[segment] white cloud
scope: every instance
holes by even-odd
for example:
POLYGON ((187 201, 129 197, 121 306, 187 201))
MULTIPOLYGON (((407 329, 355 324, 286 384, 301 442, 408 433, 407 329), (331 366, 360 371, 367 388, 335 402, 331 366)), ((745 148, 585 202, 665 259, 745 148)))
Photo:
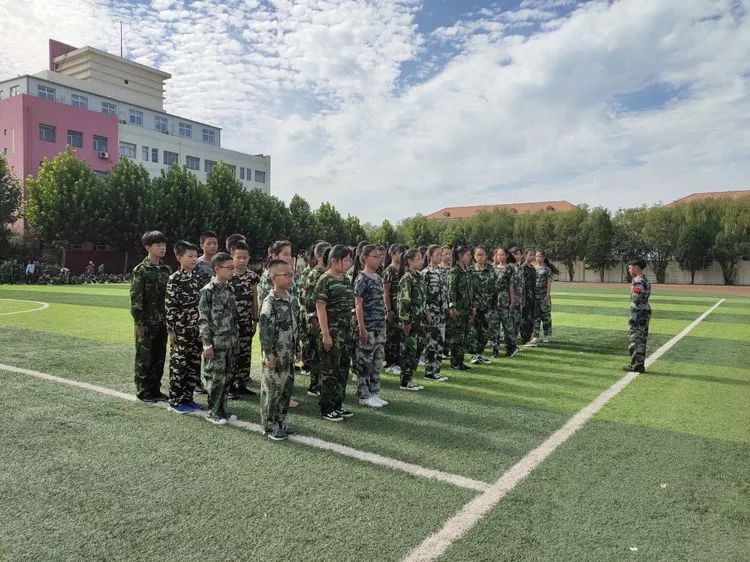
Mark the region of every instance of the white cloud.
POLYGON ((272 191, 286 200, 298 191, 315 204, 328 199, 342 210, 372 221, 434 211, 444 205, 568 198, 572 201, 616 207, 672 199, 693 191, 744 188, 750 172, 750 101, 750 30, 746 2, 679 0, 596 1, 577 5, 561 0, 525 0, 517 11, 489 8, 425 36, 414 25, 419 2, 325 0, 259 2, 162 0, 148 5, 101 4, 87 0, 74 0, 57 12, 42 0, 0 5, 0 17, 9 32, 0 49, 0 65, 12 74, 45 68, 47 35, 77 45, 89 44, 117 52, 120 16, 126 20, 126 54, 142 63, 155 64, 174 75, 167 88, 168 110, 224 126, 224 146, 272 156, 272 191), (683 94, 646 110, 628 111, 614 103, 615 95, 638 91, 655 84, 671 84, 683 94), (422 63, 430 78, 403 82, 405 63, 422 63), (519 22, 539 27, 529 36, 519 35, 519 22))

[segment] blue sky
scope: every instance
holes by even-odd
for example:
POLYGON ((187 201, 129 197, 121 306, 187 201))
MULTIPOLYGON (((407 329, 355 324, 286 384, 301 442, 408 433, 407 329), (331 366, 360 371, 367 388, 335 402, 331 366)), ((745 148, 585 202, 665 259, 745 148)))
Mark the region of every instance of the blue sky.
POLYGON ((669 201, 691 192, 747 188, 750 171, 750 93, 750 29, 747 0, 635 0, 576 2, 568 0, 463 1, 433 0, 156 0, 136 3, 113 0, 70 0, 63 5, 43 0, 0 4, 7 37, 0 43, 0 66, 7 74, 34 72, 45 67, 48 36, 79 46, 90 45, 116 53, 119 49, 119 19, 125 20, 125 56, 172 72, 165 105, 169 112, 221 125, 227 148, 272 155, 272 192, 287 201, 298 192, 316 205, 324 200, 372 222, 434 211, 444 206, 562 199, 612 208, 669 201))

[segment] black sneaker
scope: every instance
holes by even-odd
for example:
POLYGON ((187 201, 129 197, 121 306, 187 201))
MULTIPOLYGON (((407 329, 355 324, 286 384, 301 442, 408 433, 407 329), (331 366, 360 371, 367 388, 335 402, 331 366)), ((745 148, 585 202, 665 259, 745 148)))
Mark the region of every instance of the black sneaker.
POLYGON ((425 378, 429 380, 441 382, 449 380, 447 376, 442 376, 441 374, 437 373, 425 373, 425 378))
POLYGON ((238 396, 251 396, 257 394, 250 389, 244 384, 239 384, 232 387, 231 392, 238 396))
POLYGON ((511 358, 515 356, 519 353, 519 348, 516 346, 512 346, 514 347, 510 348, 506 355, 509 358, 511 358))
POLYGON ((276 441, 280 441, 288 439, 288 435, 281 427, 277 427, 272 431, 264 433, 270 439, 276 441))
POLYGON ((307 395, 314 397, 320 397, 320 390, 315 388, 309 388, 307 391, 307 395))
POLYGON ((279 427, 283 430, 285 434, 289 436, 297 434, 297 430, 293 426, 289 426, 285 424, 283 424, 279 427))
POLYGON ((344 420, 343 415, 342 417, 338 411, 332 411, 325 414, 321 414, 321 416, 324 420, 336 422, 340 422, 344 420))
POLYGON ((207 390, 201 385, 203 384, 197 384, 194 390, 195 393, 202 394, 207 394, 207 390))
POLYGON ((145 396, 137 397, 138 400, 145 403, 151 403, 151 404, 159 402, 159 399, 149 395, 145 396))
POLYGON ((631 365, 624 365, 622 368, 623 371, 628 372, 632 372, 634 371, 634 367, 631 365))
POLYGON ((338 414, 342 416, 344 418, 350 418, 354 416, 354 413, 351 411, 343 409, 339 409, 338 411, 337 409, 338 414))
POLYGON ((645 371, 645 366, 643 365, 638 365, 634 367, 633 366, 632 370, 638 373, 644 373, 645 371))
POLYGON ((500 352, 498 348, 497 347, 493 347, 492 350, 492 357, 495 358, 499 358, 500 356, 500 352))
POLYGON ((166 394, 160 392, 155 395, 154 400, 156 402, 166 402, 170 399, 169 398, 166 394))

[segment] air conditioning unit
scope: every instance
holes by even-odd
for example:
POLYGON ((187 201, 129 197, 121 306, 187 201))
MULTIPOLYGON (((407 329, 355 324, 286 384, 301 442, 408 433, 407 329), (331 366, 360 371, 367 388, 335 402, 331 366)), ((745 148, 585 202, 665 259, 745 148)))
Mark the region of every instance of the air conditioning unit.
POLYGON ((169 134, 169 131, 167 130, 162 130, 162 133, 165 134, 169 134))
POLYGON ((127 121, 124 119, 120 119, 119 122, 121 124, 127 124, 127 121))
POLYGON ((109 157, 109 155, 107 151, 100 151, 98 154, 99 158, 104 159, 108 159, 109 157))

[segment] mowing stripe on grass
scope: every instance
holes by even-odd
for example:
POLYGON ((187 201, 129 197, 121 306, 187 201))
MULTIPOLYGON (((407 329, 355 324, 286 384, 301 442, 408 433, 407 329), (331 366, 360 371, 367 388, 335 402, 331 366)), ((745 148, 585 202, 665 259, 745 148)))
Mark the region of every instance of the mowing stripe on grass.
MULTIPOLYGON (((293 435, 288 440, 319 449, 333 452, 340 455, 407 473, 418 477, 437 480, 459 487, 484 492, 490 488, 489 484, 459 475, 428 468, 342 445, 307 436, 293 435)), ((150 404, 141 402, 134 395, 92 384, 60 377, 46 373, 4 364, 0 364, 0 371, 26 375, 45 380, 64 384, 96 392, 108 396, 142 404, 146 406, 153 406, 165 409, 169 407, 167 403, 150 404)), ((264 430, 260 425, 241 420, 228 421, 230 425, 252 432, 262 434, 264 430)), ((204 412, 192 412, 188 415, 206 417, 204 412)))
POLYGON ((49 307, 49 303, 37 301, 18 299, 0 298, 0 300, 4 301, 15 302, 23 302, 41 305, 40 307, 28 309, 17 311, 0 313, 0 316, 20 314, 24 313, 28 313, 45 309, 49 307))
MULTIPOLYGON (((639 375, 634 372, 629 372, 576 414, 561 428, 507 471, 486 491, 468 503, 456 514, 444 524, 443 528, 428 537, 407 555, 404 562, 432 561, 444 554, 451 545, 465 535, 524 478, 579 429, 589 421, 606 403, 620 392, 639 375)), ((662 356, 719 306, 724 302, 723 297, 679 333, 664 344, 645 361, 647 369, 662 356)))

